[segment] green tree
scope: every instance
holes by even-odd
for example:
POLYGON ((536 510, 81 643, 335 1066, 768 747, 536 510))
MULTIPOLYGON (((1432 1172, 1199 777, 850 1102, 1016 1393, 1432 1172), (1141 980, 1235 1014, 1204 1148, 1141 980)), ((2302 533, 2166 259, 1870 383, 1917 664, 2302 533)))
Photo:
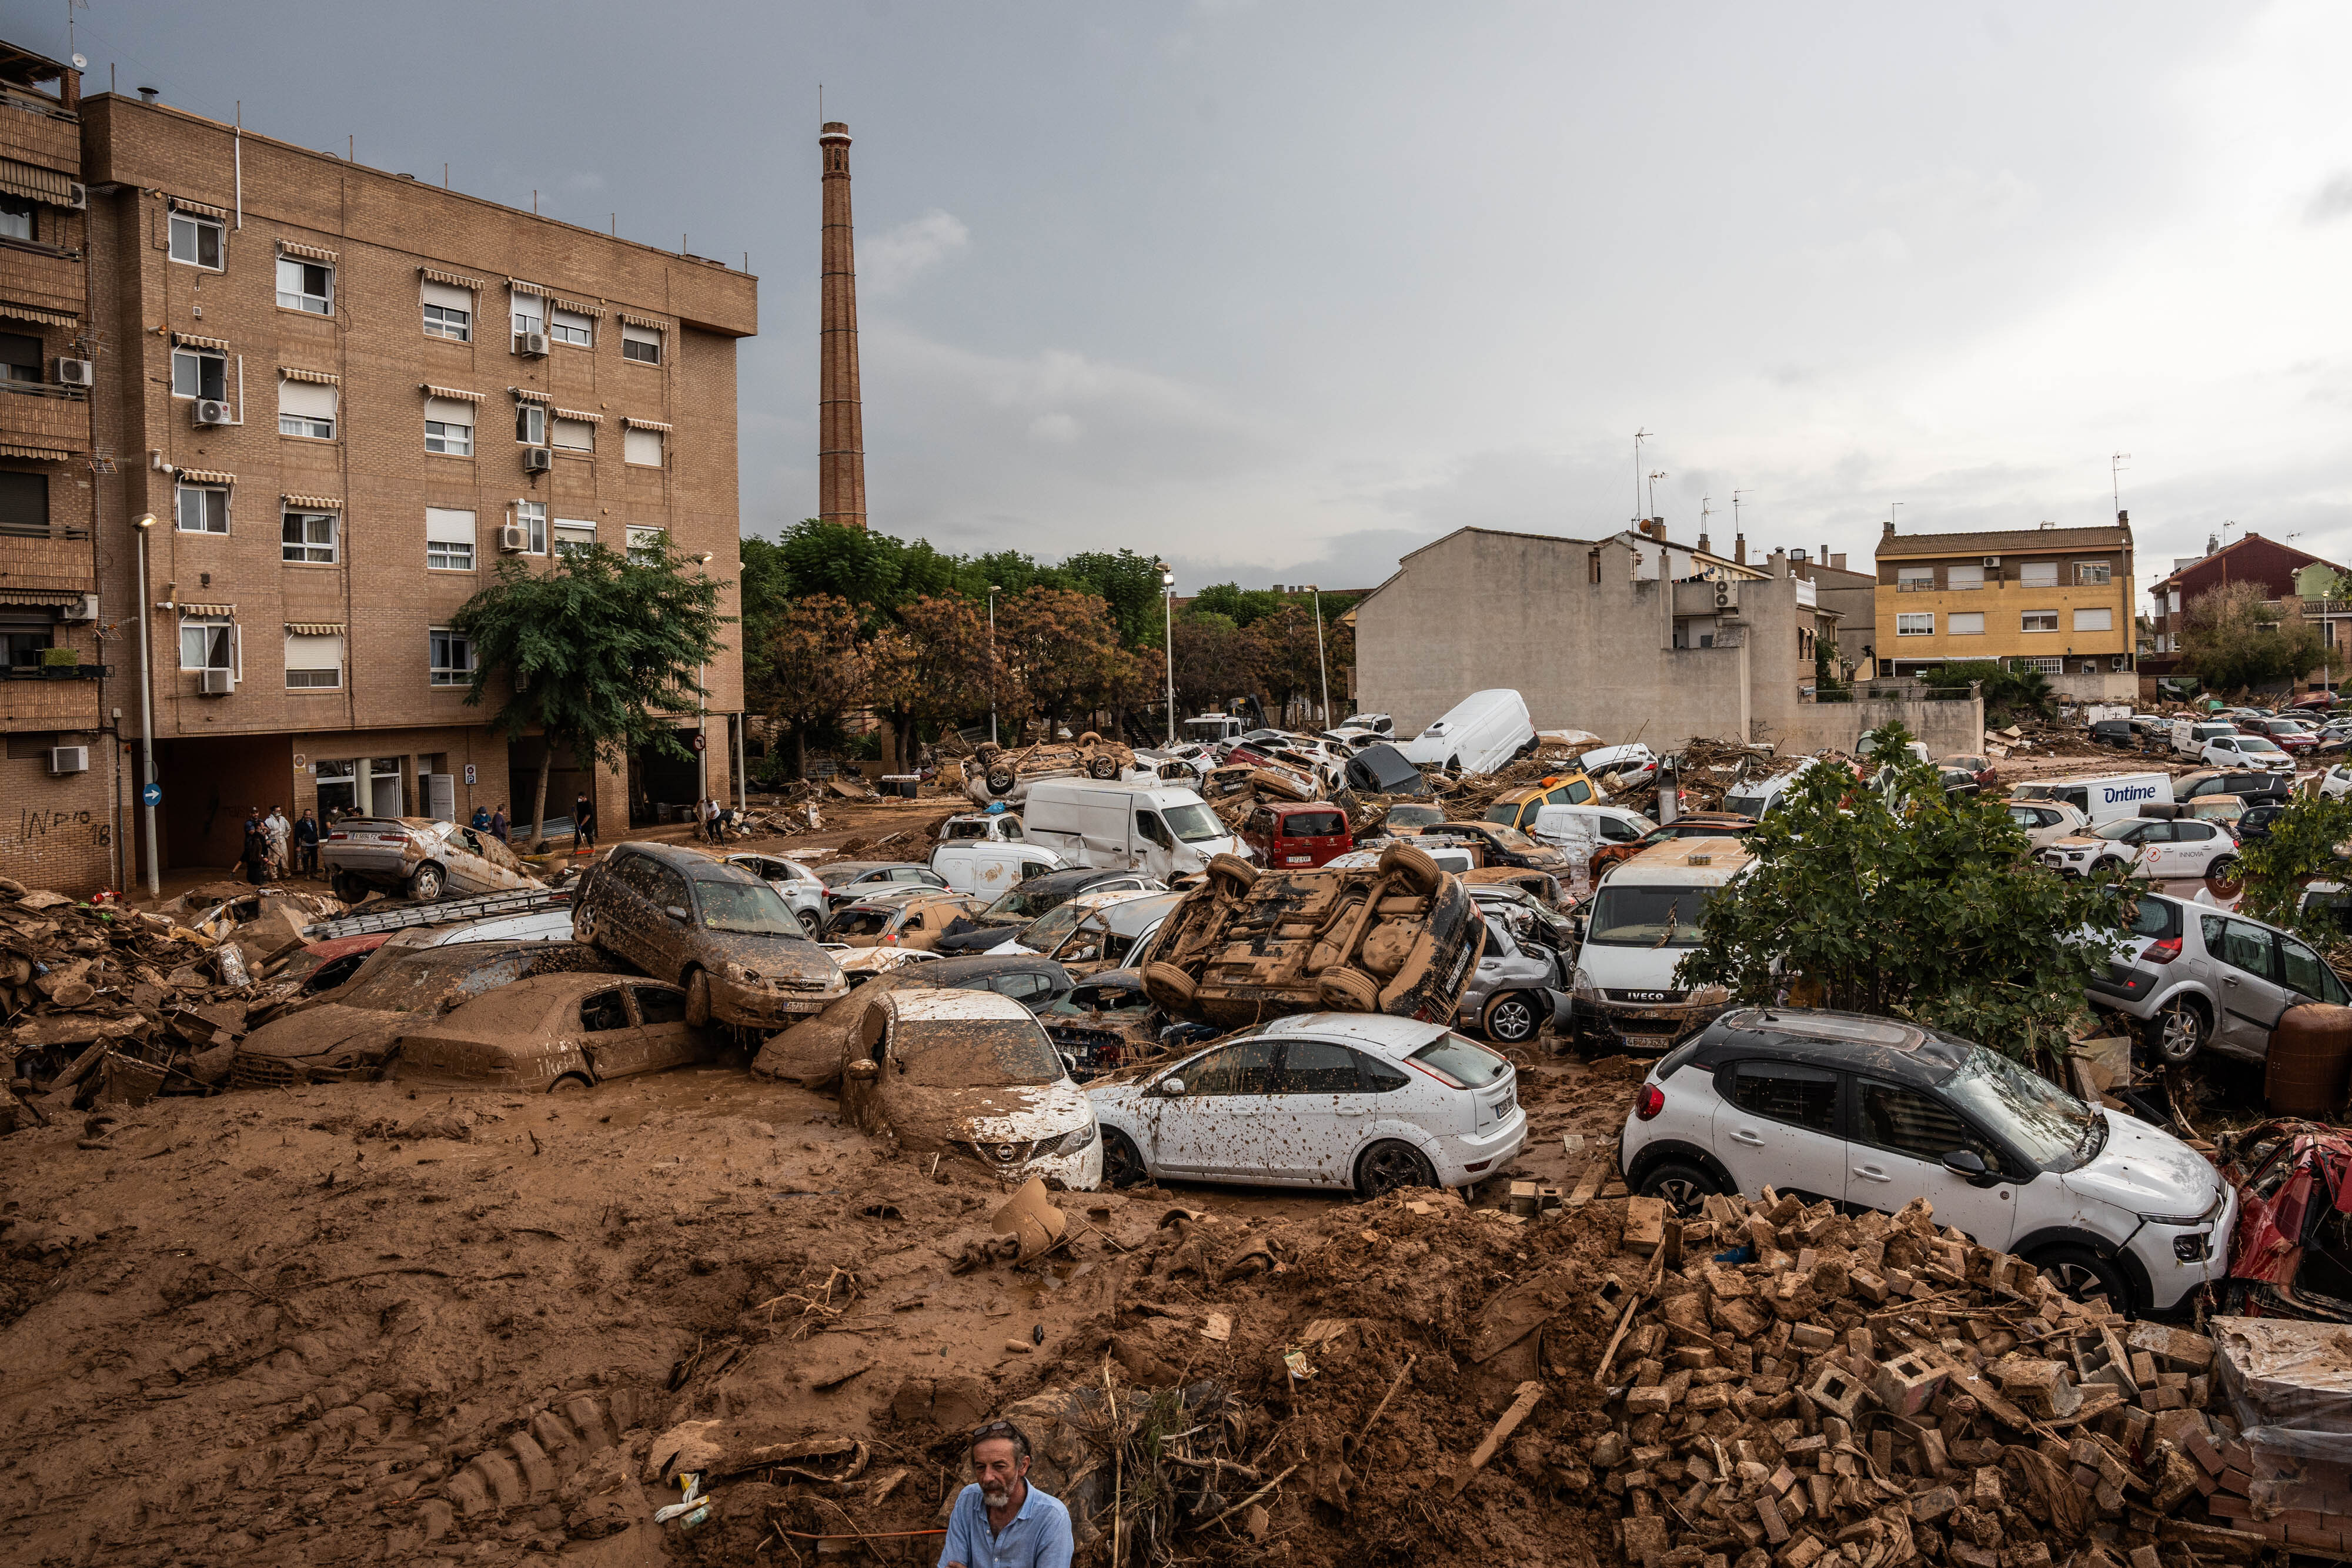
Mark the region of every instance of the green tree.
POLYGON ((1116 553, 1083 552, 1066 558, 1059 570, 1068 580, 1066 586, 1090 592, 1106 601, 1121 643, 1130 648, 1158 647, 1164 640, 1160 570, 1153 559, 1123 548, 1116 553))
POLYGON ((2319 942, 2339 941, 2344 935, 2328 909, 2308 917, 2298 907, 2305 884, 2314 879, 2345 881, 2348 868, 2345 846, 2352 841, 2352 799, 2310 795, 2295 797, 2272 823, 2268 835, 2243 841, 2240 852, 2245 886, 2241 907, 2252 916, 2319 942))
MULTIPOLYGON (((870 645, 872 701, 891 724, 902 768, 912 766, 921 725, 937 727, 988 712, 990 662, 986 619, 969 600, 952 595, 920 598, 901 608, 898 622, 877 634, 870 645)), ((1019 703, 1006 700, 1019 692, 1002 663, 997 666, 999 704, 1018 712, 1019 703)))
POLYGON ((450 624, 471 640, 476 662, 465 700, 480 706, 499 680, 508 692, 490 722, 511 741, 536 726, 549 747, 534 795, 531 840, 540 837, 556 747, 566 747, 577 760, 617 768, 646 745, 680 758, 688 755, 671 720, 695 715, 705 694, 697 673, 720 652, 719 599, 727 583, 693 570, 672 550, 622 552, 600 546, 557 557, 541 571, 510 559, 499 563, 493 581, 462 606, 450 624))
POLYGON ((1071 590, 1034 588, 999 604, 998 645, 1008 677, 1026 694, 1028 706, 1045 721, 1049 737, 1061 719, 1108 707, 1130 682, 1130 672, 1123 668, 1116 630, 1103 600, 1071 590))
POLYGON ((2188 601, 2182 639, 2183 664, 2211 691, 2229 692, 2299 679, 2321 663, 2324 652, 2316 628, 2298 618, 2289 621, 2275 601, 2267 601, 2259 584, 2234 581, 2209 591, 2188 601))
POLYGON ((810 737, 836 729, 844 717, 868 699, 870 665, 868 650, 860 643, 861 627, 855 607, 835 595, 814 595, 788 601, 764 618, 765 633, 753 647, 756 656, 747 660, 746 677, 751 705, 793 734, 795 777, 806 778, 810 737))
POLYGON ((1261 618, 1272 614, 1281 607, 1285 597, 1269 590, 1244 591, 1231 581, 1203 588, 1187 608, 1189 612, 1223 615, 1238 628, 1246 629, 1261 618))
POLYGON ((1892 725, 1877 732, 1877 756, 1903 758, 1878 775, 1885 787, 1867 786, 1839 763, 1817 763, 1742 841, 1757 857, 1748 873, 1707 903, 1699 917, 1700 944, 1676 967, 1676 985, 1727 987, 1733 1000, 1769 1006, 1789 992, 1828 1008, 1902 1017, 2024 1058, 2061 1042, 2067 1020, 2084 1007, 2084 984, 2105 968, 2105 952, 2068 936, 2082 928, 2114 929, 2116 894, 2106 878, 2070 882, 2031 862, 2026 838, 1995 799, 1946 796, 1937 768, 1904 754, 1910 735, 1892 725))

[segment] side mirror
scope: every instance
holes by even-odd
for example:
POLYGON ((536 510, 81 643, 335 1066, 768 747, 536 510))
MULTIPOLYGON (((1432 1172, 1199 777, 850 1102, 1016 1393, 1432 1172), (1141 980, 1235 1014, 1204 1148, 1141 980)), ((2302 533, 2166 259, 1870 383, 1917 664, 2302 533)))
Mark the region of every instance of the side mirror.
POLYGON ((673 904, 666 907, 665 913, 670 919, 683 924, 688 922, 690 918, 689 913, 685 907, 673 904))
POLYGON ((848 1063, 845 1070, 845 1078, 855 1082, 871 1082, 878 1078, 880 1071, 879 1064, 871 1059, 858 1058, 848 1063))
POLYGON ((1155 1093, 1171 1097, 1181 1096, 1185 1092, 1185 1085, 1181 1078, 1169 1077, 1161 1080, 1155 1088, 1155 1093))
POLYGON ((1998 1181, 1999 1176, 1974 1150, 1963 1148, 1947 1152, 1941 1162, 1945 1170, 1969 1181, 1972 1186, 1988 1186, 1998 1181))

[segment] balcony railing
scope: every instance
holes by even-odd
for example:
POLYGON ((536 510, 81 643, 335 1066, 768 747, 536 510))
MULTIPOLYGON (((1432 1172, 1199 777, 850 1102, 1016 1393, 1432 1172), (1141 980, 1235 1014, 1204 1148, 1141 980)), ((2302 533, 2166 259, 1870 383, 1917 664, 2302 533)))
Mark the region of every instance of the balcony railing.
POLYGON ((112 671, 108 664, 37 664, 0 666, 9 681, 43 681, 93 680, 110 677, 112 671))

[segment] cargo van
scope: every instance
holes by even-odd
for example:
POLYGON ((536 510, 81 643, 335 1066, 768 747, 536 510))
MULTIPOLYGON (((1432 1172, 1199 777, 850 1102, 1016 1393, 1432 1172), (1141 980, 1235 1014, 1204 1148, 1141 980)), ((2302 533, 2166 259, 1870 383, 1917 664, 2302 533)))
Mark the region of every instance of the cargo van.
POLYGON ((1729 992, 1719 985, 1684 989, 1675 978, 1677 966, 1698 944, 1706 905, 1745 873, 1754 857, 1739 839, 1697 839, 1664 841, 1611 868, 1582 911, 1583 931, 1573 967, 1570 1036, 1579 1051, 1664 1051, 1706 1025, 1729 1004, 1729 992))
POLYGON ((1037 781, 1030 787, 1023 811, 1030 844, 1055 852, 1068 866, 1138 870, 1166 882, 1203 872, 1213 855, 1228 852, 1248 857, 1250 852, 1193 790, 1181 787, 1062 779, 1037 781))
POLYGON ((1453 774, 1494 772, 1535 747, 1536 734, 1522 695, 1509 688, 1475 692, 1398 749, 1414 764, 1441 766, 1453 774))
POLYGON ((1354 847, 1345 811, 1324 801, 1306 804, 1258 804, 1242 824, 1241 835, 1265 866, 1276 868, 1322 865, 1354 847))
POLYGON ((2237 727, 2233 721, 2216 719, 2199 720, 2188 718, 2176 718, 2170 723, 2168 738, 2172 750, 2179 755, 2201 758, 2206 745, 2212 739, 2236 735, 2237 727))
POLYGON ((2139 816, 2142 805, 2174 805, 2173 780, 2168 773, 2141 773, 2037 780, 2019 784, 2010 793, 2014 800, 2058 801, 2074 806, 2094 828, 2116 820, 2139 816))

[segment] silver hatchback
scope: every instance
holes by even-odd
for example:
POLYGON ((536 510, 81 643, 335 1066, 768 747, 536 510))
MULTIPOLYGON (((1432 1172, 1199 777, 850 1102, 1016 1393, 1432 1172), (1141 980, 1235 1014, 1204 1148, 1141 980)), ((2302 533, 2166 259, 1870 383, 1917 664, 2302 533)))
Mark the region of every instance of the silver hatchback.
POLYGON ((2185 1062, 2204 1050, 2258 1062, 2266 1059, 2272 1033, 2286 1009, 2305 1001, 2352 1006, 2352 992, 2313 947, 2284 931, 2219 907, 2144 893, 2130 903, 2122 935, 2124 946, 2111 957, 2106 974, 2086 987, 2091 1002, 2137 1021, 2149 1053, 2168 1065, 2185 1062))

